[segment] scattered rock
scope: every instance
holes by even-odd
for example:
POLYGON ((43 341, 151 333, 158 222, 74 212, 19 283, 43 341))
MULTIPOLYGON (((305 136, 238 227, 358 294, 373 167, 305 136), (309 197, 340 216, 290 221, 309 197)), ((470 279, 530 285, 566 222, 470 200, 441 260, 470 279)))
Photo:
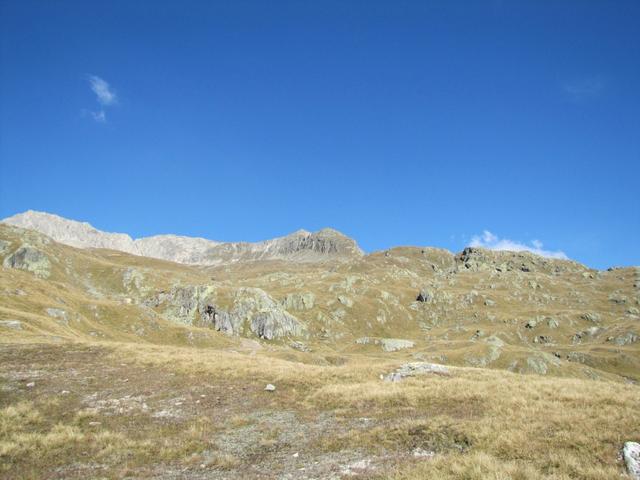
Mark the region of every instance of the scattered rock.
POLYGON ((632 479, 636 480, 640 480, 640 443, 634 442, 625 442, 623 449, 623 455, 628 472, 632 479))
POLYGON ((640 341, 640 335, 633 332, 627 332, 626 334, 613 338, 613 343, 620 346, 628 345, 636 342, 640 341))
POLYGON ((624 304, 627 302, 628 298, 625 296, 618 293, 613 293, 608 296, 609 301, 616 304, 624 304))
POLYGON ((294 341, 289 344, 291 348, 298 350, 302 352, 311 352, 311 348, 306 344, 302 342, 296 341, 294 341))
POLYGON ((474 341, 481 337, 485 335, 484 331, 480 330, 476 330, 476 331, 472 337, 471 338, 472 341, 474 341))
POLYGON ((354 304, 352 299, 348 297, 343 295, 339 295, 338 297, 338 301, 342 304, 349 308, 353 307, 353 303, 354 304))
POLYGON ((367 459, 363 459, 352 463, 343 467, 342 467, 341 471, 342 475, 353 476, 359 475, 366 472, 367 470, 371 468, 371 460, 367 459))
POLYGON ((597 313, 592 312, 588 312, 583 314, 582 314, 580 318, 584 320, 589 321, 595 323, 597 323, 601 321, 601 315, 597 313))
POLYGON ((418 447, 413 450, 413 457, 416 458, 431 458, 435 456, 435 452, 430 450, 426 450, 418 447))
POLYGON ((68 320, 67 312, 64 310, 56 308, 48 308, 45 310, 48 316, 61 320, 66 323, 68 320))
POLYGON ((22 322, 17 320, 3 320, 5 321, 0 321, 0 327, 7 328, 15 330, 22 330, 22 322))

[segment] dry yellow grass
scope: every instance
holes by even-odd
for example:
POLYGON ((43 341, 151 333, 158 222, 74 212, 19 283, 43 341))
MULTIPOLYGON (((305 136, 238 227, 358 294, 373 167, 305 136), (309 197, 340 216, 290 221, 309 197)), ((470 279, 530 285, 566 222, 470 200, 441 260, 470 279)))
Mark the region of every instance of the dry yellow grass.
MULTIPOLYGON (((3 328, 0 334, 0 478, 41 478, 53 471, 56 478, 179 477, 180 472, 210 471, 230 478, 275 477, 325 463, 334 475, 342 475, 341 467, 363 457, 376 464, 368 478, 423 479, 613 479, 625 474, 618 452, 626 440, 640 441, 640 387, 632 381, 640 378, 639 342, 621 345, 607 339, 637 328, 633 269, 596 273, 578 268, 558 275, 471 271, 435 278, 433 265, 444 268, 443 252, 404 248, 349 263, 324 266, 276 262, 199 269, 112 252, 87 252, 51 243, 41 245, 55 260, 49 280, 36 278, 29 272, 0 269, 0 320, 20 320, 22 330, 3 328), (170 323, 160 308, 140 306, 147 296, 177 284, 196 285, 214 282, 224 307, 237 286, 261 287, 278 301, 291 292, 316 292, 316 307, 296 314, 309 328, 308 353, 288 348, 289 339, 259 343, 223 335, 208 328, 170 323), (499 353, 482 368, 452 367, 450 376, 427 375, 389 384, 379 378, 409 360, 426 359, 459 366, 482 363, 491 351, 490 334, 504 341, 499 353), (379 346, 355 344, 354 339, 361 335, 412 338, 417 345, 411 350, 385 354, 379 346), (435 280, 449 297, 442 304, 412 305, 418 287, 435 280), (123 285, 123 273, 132 266, 144 272, 148 294, 123 285), (571 336, 595 325, 581 316, 586 311, 600 312, 602 332, 574 343, 571 336), (506 370, 532 371, 530 359, 544 359, 548 376, 513 373, 506 370), (68 318, 54 318, 45 312, 52 307, 66 310, 68 318), (545 321, 534 329, 524 327, 527 319, 542 317, 545 321), (352 296, 352 308, 337 301, 337 294, 352 296), (540 334, 554 339, 551 344, 533 342, 540 334), (611 294, 625 296, 627 304, 610 301, 611 294), (495 309, 484 304, 483 295, 499 303, 495 309), (263 392, 266 383, 276 384, 276 392, 263 392), (434 452, 433 457, 413 457, 415 452, 434 452), (550 315, 561 320, 555 328, 548 325, 550 315), (567 361, 569 353, 581 361, 567 361), (35 387, 25 386, 35 377, 35 387)), ((17 245, 20 235, 0 229, 0 233, 17 245)))

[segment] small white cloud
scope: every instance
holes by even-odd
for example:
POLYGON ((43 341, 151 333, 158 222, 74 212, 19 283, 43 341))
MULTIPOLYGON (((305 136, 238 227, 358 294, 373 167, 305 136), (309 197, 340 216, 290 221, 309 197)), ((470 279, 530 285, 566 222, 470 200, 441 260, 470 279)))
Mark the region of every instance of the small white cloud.
POLYGON ((588 98, 594 97, 601 93, 605 87, 605 82, 601 76, 595 76, 574 80, 563 85, 564 90, 573 100, 578 101, 584 100, 588 98))
POLYGON ((94 111, 89 112, 93 119, 98 122, 101 123, 105 123, 106 121, 106 115, 104 110, 99 110, 101 111, 93 112, 94 111))
POLYGON ((547 258, 564 259, 568 259, 567 255, 561 251, 552 251, 543 249, 543 243, 538 240, 533 240, 530 245, 516 241, 500 238, 486 229, 482 234, 473 236, 469 246, 474 247, 478 247, 500 251, 527 251, 547 258))
POLYGON ((115 104, 117 101, 117 96, 115 92, 106 80, 94 75, 89 75, 89 80, 92 91, 96 94, 98 102, 103 105, 107 106, 115 104))

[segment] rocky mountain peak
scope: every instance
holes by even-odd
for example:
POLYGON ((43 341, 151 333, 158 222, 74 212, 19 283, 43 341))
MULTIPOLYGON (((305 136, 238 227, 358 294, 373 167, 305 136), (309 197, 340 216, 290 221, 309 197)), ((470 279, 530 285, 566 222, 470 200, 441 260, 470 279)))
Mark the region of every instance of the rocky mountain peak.
POLYGON ((48 236, 60 243, 79 248, 96 248, 117 250, 137 255, 196 265, 217 265, 242 261, 269 260, 288 260, 300 262, 309 262, 346 259, 365 255, 354 240, 333 229, 326 228, 316 232, 310 232, 302 229, 286 236, 260 242, 221 242, 202 238, 172 235, 158 235, 133 240, 128 234, 103 232, 86 223, 67 219, 54 214, 29 210, 1 221, 4 223, 39 232, 48 236))

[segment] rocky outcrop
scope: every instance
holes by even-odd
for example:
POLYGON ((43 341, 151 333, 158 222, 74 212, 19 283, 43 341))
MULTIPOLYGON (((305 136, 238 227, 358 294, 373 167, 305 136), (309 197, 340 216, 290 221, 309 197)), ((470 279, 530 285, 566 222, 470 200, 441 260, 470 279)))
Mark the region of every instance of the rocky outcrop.
POLYGON ((168 292, 162 292, 144 301, 147 306, 158 308, 164 317, 177 323, 206 326, 230 335, 247 335, 251 332, 260 338, 271 340, 286 337, 307 337, 307 329, 297 318, 289 313, 277 302, 264 291, 257 288, 241 288, 236 290, 233 296, 231 307, 226 309, 220 306, 217 292, 213 286, 203 285, 199 286, 176 286, 168 292))
POLYGON ((14 252, 5 258, 2 265, 6 268, 15 268, 31 272, 36 276, 40 278, 49 278, 51 271, 51 263, 47 255, 38 249, 30 245, 23 245, 14 252))
POLYGON ((160 235, 133 240, 129 235, 119 233, 109 233, 98 230, 89 224, 66 219, 62 217, 42 212, 29 211, 1 220, 4 223, 40 232, 60 243, 79 248, 96 248, 117 250, 133 254, 193 265, 217 265, 245 261, 268 260, 286 260, 300 262, 313 262, 357 258, 365 255, 354 240, 335 230, 327 228, 314 233, 300 230, 290 235, 256 243, 242 242, 221 242, 200 238, 171 235, 160 235))
POLYGON ((571 260, 553 259, 544 257, 525 251, 497 251, 474 247, 466 247, 455 259, 458 266, 458 271, 490 271, 503 272, 518 271, 527 273, 534 272, 553 274, 568 272, 584 273, 588 270, 585 266, 571 260))

